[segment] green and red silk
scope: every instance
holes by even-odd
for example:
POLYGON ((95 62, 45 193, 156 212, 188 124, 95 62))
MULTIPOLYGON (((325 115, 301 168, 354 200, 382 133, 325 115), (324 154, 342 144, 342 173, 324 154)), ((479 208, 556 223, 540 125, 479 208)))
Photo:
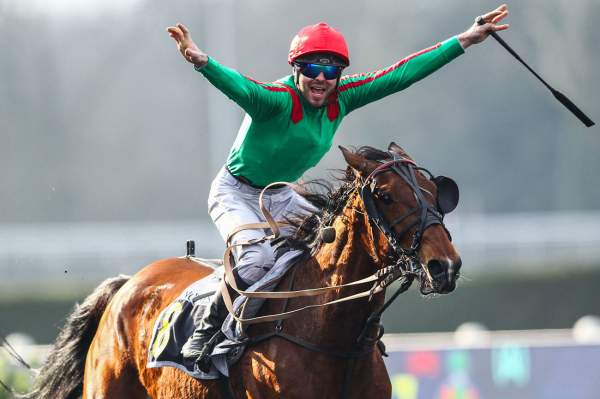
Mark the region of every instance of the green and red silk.
POLYGON ((342 76, 337 90, 327 99, 326 105, 316 108, 309 104, 295 86, 293 76, 289 75, 275 82, 265 83, 255 81, 230 68, 221 65, 210 57, 207 66, 197 69, 217 88, 240 106, 246 113, 227 160, 227 166, 231 173, 249 179, 254 185, 265 186, 276 181, 295 182, 310 168, 316 165, 331 147, 335 133, 344 117, 356 109, 406 88, 434 72, 464 52, 457 38, 453 38, 411 55, 384 69, 367 73, 342 76))

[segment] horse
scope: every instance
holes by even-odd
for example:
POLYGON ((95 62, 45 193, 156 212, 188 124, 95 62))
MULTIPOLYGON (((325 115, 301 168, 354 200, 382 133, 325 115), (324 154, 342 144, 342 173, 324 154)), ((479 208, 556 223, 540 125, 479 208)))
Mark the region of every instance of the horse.
MULTIPOLYGON (((337 398, 391 398, 391 384, 382 356, 384 349, 378 342, 382 334, 377 315, 386 308, 385 289, 371 290, 371 295, 333 305, 310 310, 282 321, 248 325, 246 332, 249 337, 272 336, 249 345, 239 360, 230 369, 228 393, 218 380, 197 380, 172 367, 147 368, 146 364, 152 329, 159 314, 189 285, 211 273, 213 269, 199 264, 188 257, 162 259, 148 265, 131 277, 121 276, 106 280, 73 311, 59 335, 29 397, 61 399, 141 398, 337 398), (273 334, 273 330, 284 331, 286 335, 273 334), (358 335, 367 336, 357 345, 358 335)), ((384 270, 385 282, 378 280, 379 287, 384 288, 399 275, 419 281, 422 295, 449 293, 455 289, 461 265, 460 257, 443 222, 443 214, 456 206, 458 192, 451 194, 448 206, 448 180, 435 178, 422 168, 398 145, 391 143, 387 152, 364 146, 354 151, 340 147, 347 165, 341 185, 325 194, 305 193, 306 198, 319 205, 319 210, 298 224, 296 234, 289 238, 290 245, 306 249, 309 253, 285 275, 276 290, 300 290, 318 287, 337 287, 384 270), (323 240, 322 230, 335 228, 335 240, 323 240)), ((353 285, 332 289, 322 295, 265 301, 258 315, 274 314, 286 309, 297 309, 356 294, 361 288, 353 285)))

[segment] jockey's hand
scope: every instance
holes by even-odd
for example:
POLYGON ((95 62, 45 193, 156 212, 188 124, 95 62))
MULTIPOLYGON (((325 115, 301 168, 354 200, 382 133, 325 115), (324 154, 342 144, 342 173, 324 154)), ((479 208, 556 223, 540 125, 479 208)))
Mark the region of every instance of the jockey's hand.
POLYGON ((507 5, 503 4, 496 9, 482 16, 486 24, 480 25, 476 22, 466 31, 458 35, 458 38, 461 44, 465 49, 471 45, 479 43, 485 40, 489 36, 490 32, 496 31, 500 31, 508 29, 510 25, 506 24, 498 25, 498 23, 504 19, 509 13, 507 5))
POLYGON ((194 43, 188 30, 183 24, 179 23, 175 26, 167 27, 167 31, 172 38, 176 41, 178 49, 185 59, 189 62, 199 67, 205 66, 208 61, 208 56, 201 50, 194 43))

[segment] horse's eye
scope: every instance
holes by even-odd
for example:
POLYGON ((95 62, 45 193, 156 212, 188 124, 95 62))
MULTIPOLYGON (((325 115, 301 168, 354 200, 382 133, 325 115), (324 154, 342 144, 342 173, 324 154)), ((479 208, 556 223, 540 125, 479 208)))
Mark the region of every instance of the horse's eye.
POLYGON ((384 202, 384 204, 388 205, 394 202, 394 201, 390 194, 388 193, 381 193, 377 196, 384 202))

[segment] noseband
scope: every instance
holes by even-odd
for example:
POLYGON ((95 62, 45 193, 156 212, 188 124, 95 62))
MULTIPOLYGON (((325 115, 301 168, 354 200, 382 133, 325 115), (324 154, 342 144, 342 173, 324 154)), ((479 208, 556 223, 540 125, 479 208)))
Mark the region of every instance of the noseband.
POLYGON ((396 264, 391 267, 401 268, 404 273, 415 274, 421 267, 418 252, 425 229, 434 224, 442 224, 450 239, 450 235, 443 222, 444 214, 426 201, 423 192, 434 195, 422 187, 417 182, 415 170, 424 170, 433 181, 433 175, 427 170, 417 166, 413 160, 402 157, 394 153, 393 160, 380 164, 367 178, 361 187, 360 194, 370 222, 384 234, 391 247, 391 257, 396 264), (395 173, 403 179, 412 190, 416 201, 416 206, 408 210, 402 215, 394 220, 388 222, 380 212, 374 200, 378 191, 376 177, 380 174, 389 171, 395 173), (400 245, 400 241, 404 234, 411 230, 415 226, 410 248, 405 248, 400 245), (419 218, 406 226, 398 233, 394 230, 394 226, 398 225, 413 214, 417 214, 419 218))

